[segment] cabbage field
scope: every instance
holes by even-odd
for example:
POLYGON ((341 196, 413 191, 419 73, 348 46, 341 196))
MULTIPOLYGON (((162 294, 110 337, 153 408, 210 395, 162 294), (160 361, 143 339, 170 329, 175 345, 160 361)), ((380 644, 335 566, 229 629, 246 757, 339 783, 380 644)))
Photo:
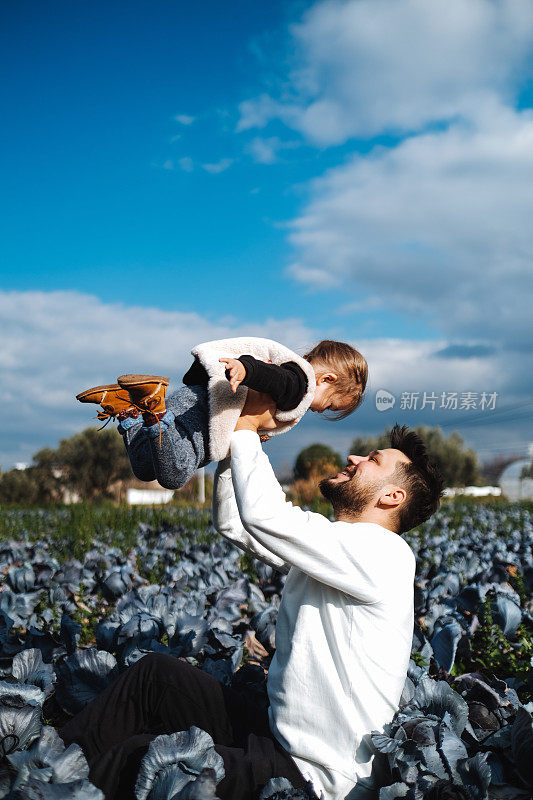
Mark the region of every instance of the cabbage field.
MULTIPOLYGON (((185 659, 251 696, 260 704, 266 703, 265 677, 274 649, 275 624, 285 577, 243 553, 213 532, 207 511, 174 507, 161 510, 75 506, 46 510, 0 510, 0 798, 97 800, 104 795, 89 782, 87 762, 77 744, 66 749, 55 730, 99 693, 123 670, 150 651, 161 652, 185 659)), ((374 732, 372 740, 388 770, 388 782, 380 791, 380 800, 525 799, 533 797, 533 509, 525 504, 484 503, 447 503, 430 522, 406 536, 416 554, 415 613, 412 658, 398 713, 384 732, 374 732)), ((197 730, 188 735, 156 738, 142 764, 136 797, 152 800, 214 800, 223 767, 197 730), (186 771, 181 744, 190 754, 186 771)), ((260 798, 275 800, 312 798, 313 792, 293 789, 285 779, 275 779, 265 786, 260 798)))

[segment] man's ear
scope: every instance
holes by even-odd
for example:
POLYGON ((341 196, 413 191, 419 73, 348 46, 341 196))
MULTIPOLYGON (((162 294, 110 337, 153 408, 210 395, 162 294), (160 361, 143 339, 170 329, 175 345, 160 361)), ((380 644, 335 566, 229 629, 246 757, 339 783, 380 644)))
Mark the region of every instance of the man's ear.
POLYGON ((384 487, 383 491, 378 500, 378 505, 383 508, 388 509, 392 509, 396 508, 403 503, 406 497, 406 491, 402 488, 392 485, 384 487))

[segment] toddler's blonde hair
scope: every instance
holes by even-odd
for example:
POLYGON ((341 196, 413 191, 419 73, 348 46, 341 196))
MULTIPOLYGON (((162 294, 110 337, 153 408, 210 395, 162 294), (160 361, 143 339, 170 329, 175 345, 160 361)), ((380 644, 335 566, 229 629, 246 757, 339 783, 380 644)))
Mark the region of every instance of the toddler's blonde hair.
POLYGON ((346 395, 351 400, 347 409, 335 413, 328 418, 337 420, 344 419, 357 409, 362 401, 368 378, 368 366, 365 358, 358 350, 346 343, 330 340, 322 340, 307 353, 303 357, 312 364, 318 373, 333 370, 337 375, 337 380, 334 385, 337 393, 346 395))

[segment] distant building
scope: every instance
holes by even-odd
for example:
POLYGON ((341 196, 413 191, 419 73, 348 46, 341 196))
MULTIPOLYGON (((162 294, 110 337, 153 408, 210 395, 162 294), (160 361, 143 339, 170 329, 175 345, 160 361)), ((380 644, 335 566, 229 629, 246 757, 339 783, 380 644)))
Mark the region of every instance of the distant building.
POLYGON ((156 488, 128 488, 126 491, 126 502, 130 505, 146 504, 150 505, 167 503, 171 501, 174 495, 174 491, 163 488, 158 484, 156 488))
POLYGON ((489 496, 499 496, 503 493, 501 487, 489 486, 468 486, 466 487, 460 487, 446 488, 443 493, 445 497, 464 496, 482 497, 489 496))
POLYGON ((119 501, 125 501, 130 505, 152 505, 165 504, 171 501, 174 495, 174 491, 164 488, 155 480, 147 482, 141 481, 136 478, 118 481, 110 488, 115 499, 119 501))
MULTIPOLYGON (((160 485, 158 481, 144 482, 134 478, 124 481, 119 481, 114 489, 116 499, 126 501, 129 505, 148 504, 165 504, 170 502, 176 494, 186 501, 204 503, 206 498, 206 477, 204 469, 198 469, 194 478, 179 491, 170 490, 160 485)), ((210 479, 208 475, 209 484, 210 479)))
MULTIPOLYGON (((121 480, 114 483, 110 488, 111 494, 116 501, 125 501, 130 505, 138 505, 142 504, 151 505, 166 504, 172 499, 174 492, 163 487, 156 481, 144 482, 133 478, 125 481, 121 480)), ((77 492, 61 486, 60 502, 67 504, 75 503, 79 502, 81 498, 77 492)))
POLYGON ((62 487, 61 490, 62 494, 61 501, 65 504, 70 504, 79 502, 81 498, 77 492, 62 487))

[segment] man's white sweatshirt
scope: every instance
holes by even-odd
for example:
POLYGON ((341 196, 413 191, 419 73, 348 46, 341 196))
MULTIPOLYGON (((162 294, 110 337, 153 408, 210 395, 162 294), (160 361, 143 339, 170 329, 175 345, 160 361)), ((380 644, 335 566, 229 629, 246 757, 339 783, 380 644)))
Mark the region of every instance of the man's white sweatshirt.
POLYGON ((373 797, 381 776, 369 734, 374 730, 382 731, 397 711, 410 657, 413 628, 413 583, 416 559, 409 545, 397 534, 375 523, 331 522, 323 516, 294 507, 285 497, 254 431, 236 431, 231 438, 231 467, 228 459, 220 463, 215 478, 214 514, 216 529, 240 547, 269 564, 288 573, 277 618, 276 651, 268 673, 269 717, 272 732, 292 757, 301 772, 327 800, 338 800, 373 797))

